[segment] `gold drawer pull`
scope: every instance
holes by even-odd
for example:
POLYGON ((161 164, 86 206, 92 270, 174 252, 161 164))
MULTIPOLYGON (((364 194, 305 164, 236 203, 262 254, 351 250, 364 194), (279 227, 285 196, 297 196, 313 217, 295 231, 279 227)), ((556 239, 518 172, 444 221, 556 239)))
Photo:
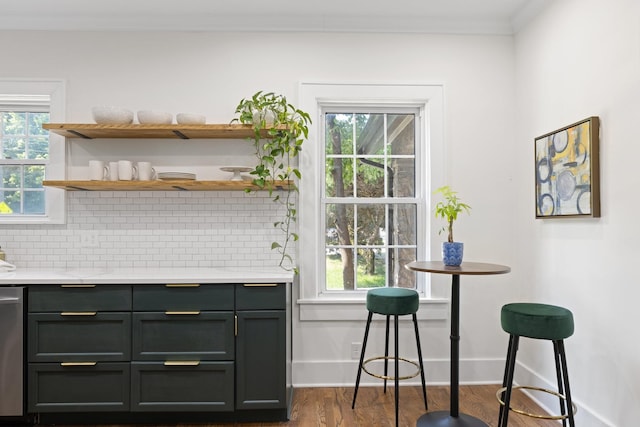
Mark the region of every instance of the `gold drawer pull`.
POLYGON ((246 283, 242 285, 245 287, 276 287, 279 285, 275 283, 246 283))
POLYGON ((199 315, 200 313, 200 311, 165 311, 165 314, 168 315, 199 315))
POLYGON ((64 316, 95 316, 96 314, 96 312, 61 312, 61 315, 64 316))
POLYGON ((165 361, 163 366, 199 366, 200 362, 201 361, 165 361))
POLYGON ((97 285, 83 284, 68 284, 66 285, 61 285, 62 288, 95 288, 96 286, 97 285))
POLYGON ((63 362, 59 364, 63 367, 83 366, 94 366, 98 363, 96 362, 63 362))
POLYGON ((165 287, 200 287, 200 284, 190 283, 174 283, 170 284, 165 284, 165 287))

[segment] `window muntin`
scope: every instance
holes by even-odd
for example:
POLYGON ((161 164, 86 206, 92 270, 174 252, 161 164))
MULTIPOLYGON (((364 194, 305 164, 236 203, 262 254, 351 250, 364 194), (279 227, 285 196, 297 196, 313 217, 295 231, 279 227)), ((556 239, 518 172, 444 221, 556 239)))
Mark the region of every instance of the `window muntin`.
POLYGON ((49 122, 49 112, 39 108, 35 108, 24 111, 9 110, 0 106, 0 127, 0 215, 5 216, 39 215, 44 216, 46 212, 45 205, 45 190, 42 184, 45 177, 45 168, 49 158, 49 143, 48 132, 42 129, 42 124, 49 122))
POLYGON ((369 111, 349 109, 328 111, 324 113, 325 166, 324 193, 322 200, 324 217, 325 291, 341 291, 364 290, 380 286, 416 287, 415 275, 402 267, 407 263, 416 259, 417 247, 418 200, 416 196, 418 161, 416 154, 416 111, 369 111))

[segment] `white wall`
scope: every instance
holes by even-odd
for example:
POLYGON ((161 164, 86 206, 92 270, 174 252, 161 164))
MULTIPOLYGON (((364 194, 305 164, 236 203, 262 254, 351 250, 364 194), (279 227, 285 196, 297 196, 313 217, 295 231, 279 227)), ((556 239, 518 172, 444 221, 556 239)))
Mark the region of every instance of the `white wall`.
MULTIPOLYGON (((339 81, 444 82, 446 110, 446 178, 473 207, 473 215, 458 222, 458 233, 465 242, 468 259, 512 265, 513 271, 507 276, 462 278, 462 382, 499 381, 507 340, 499 325, 499 308, 505 302, 522 299, 560 304, 574 310, 577 333, 566 342, 573 393, 580 408, 577 424, 583 427, 606 425, 632 426, 640 416, 640 366, 637 361, 638 345, 633 327, 640 322, 636 302, 640 296, 633 264, 638 253, 634 239, 638 237, 635 161, 640 149, 633 130, 640 114, 637 99, 640 92, 640 20, 637 0, 556 0, 545 13, 513 39, 509 37, 351 34, 151 33, 94 33, 0 32, 3 54, 0 78, 54 77, 67 80, 67 121, 89 122, 91 105, 114 104, 139 109, 203 112, 211 122, 229 122, 237 101, 261 88, 283 93, 295 102, 298 82, 308 80, 339 81), (535 220, 533 201, 533 138, 591 115, 601 116, 601 144, 602 218, 586 220, 535 220)), ((149 222, 176 235, 194 235, 188 225, 164 222, 155 209, 163 200, 140 203, 136 194, 74 194, 70 196, 71 221, 67 226, 35 227, 0 226, 0 241, 11 261, 23 266, 44 261, 75 266, 74 254, 54 249, 61 235, 71 244, 79 240, 77 224, 92 224, 88 197, 107 204, 115 197, 126 211, 142 210, 149 222)), ((348 344, 361 340, 361 322, 295 322, 295 381, 299 384, 352 383, 355 371, 348 344)), ((426 321, 421 328, 429 382, 448 381, 448 323, 426 321)), ((554 376, 548 347, 523 342, 519 380, 549 385, 554 376)), ((189 247, 163 246, 166 263, 206 253, 209 240, 191 239, 189 247)), ((104 231, 118 246, 135 251, 142 248, 134 236, 143 228, 127 222, 133 233, 122 233, 111 227, 104 231)), ((178 193, 189 205, 201 202, 208 207, 223 203, 226 195, 178 193)), ((447 278, 435 278, 435 295, 449 295, 447 278)), ((132 152, 137 156, 158 155, 151 145, 146 152, 132 152)), ((99 255, 90 253, 86 263, 100 262, 99 255)), ((406 354, 412 354, 409 328, 408 333, 406 354)))
MULTIPOLYGON (((576 334, 566 341, 572 390, 579 407, 577 425, 584 427, 610 425, 623 427, 637 425, 640 417, 640 370, 637 326, 640 322, 638 278, 634 268, 638 256, 637 241, 640 234, 637 224, 638 184, 636 159, 640 157, 640 147, 635 131, 640 115, 640 3, 636 0, 564 0, 554 2, 550 8, 516 37, 516 53, 518 98, 517 167, 524 173, 517 175, 514 200, 518 255, 515 264, 519 267, 513 276, 517 283, 519 298, 562 305, 574 311, 576 334), (600 117, 601 201, 602 217, 598 219, 534 220, 533 138, 593 115, 600 117)), ((554 384, 554 377, 550 346, 530 345, 522 348, 521 357, 526 370, 519 380, 538 382, 544 385, 554 384)))
MULTIPOLYGON (((375 34, 243 33, 131 33, 0 32, 4 59, 0 71, 0 77, 55 77, 67 80, 67 122, 91 122, 90 108, 101 103, 137 108, 206 113, 209 123, 228 123, 239 100, 261 89, 284 93, 295 103, 299 81, 372 82, 435 82, 445 84, 445 178, 473 208, 472 215, 458 220, 457 234, 465 243, 466 259, 511 265, 514 273, 502 276, 462 278, 461 355, 461 382, 499 382, 508 340, 499 325, 499 307, 513 298, 522 284, 514 279, 523 275, 517 262, 515 225, 531 219, 514 215, 520 191, 530 192, 528 184, 524 190, 516 185, 532 175, 530 165, 513 161, 533 151, 516 133, 514 38, 503 36, 466 36, 375 34), (524 153, 515 151, 524 144, 524 153)), ((294 382, 298 384, 354 384, 356 363, 351 358, 350 343, 362 340, 364 322, 294 322, 294 382)), ((156 224, 159 232, 163 226, 163 215, 150 206, 161 206, 161 194, 140 205, 139 194, 75 194, 70 194, 73 222, 66 226, 37 228, 38 232, 64 236, 71 243, 79 241, 76 224, 96 214, 76 209, 89 203, 88 196, 108 205, 114 197, 126 212, 142 209, 147 223, 138 225, 127 223, 132 233, 120 233, 114 225, 102 231, 123 249, 144 251, 135 236, 148 224, 156 224)), ((429 383, 449 383, 449 324, 445 321, 423 322, 421 330, 429 383)), ((33 232, 26 227, 0 227, 0 243, 19 267, 50 256, 44 241, 22 238, 33 232)), ((184 226, 190 247, 163 246, 164 261, 169 265, 192 254, 199 256, 207 250, 207 240, 195 239, 192 225, 166 224, 179 239, 179 228, 184 226)), ((92 156, 110 155, 109 150, 85 144, 74 149, 73 173, 81 173, 82 162, 92 156)), ((178 159, 163 159, 154 145, 145 145, 146 149, 130 148, 131 157, 151 156, 166 165, 187 160, 177 151, 178 159)), ((212 193, 207 201, 202 194, 178 193, 189 205, 225 203, 212 193)), ((449 296, 449 276, 434 277, 434 295, 449 296)), ((415 355, 411 329, 403 327, 404 355, 415 355)), ((56 265, 76 266, 77 260, 72 254, 56 253, 56 265)), ((100 261, 93 252, 88 252, 87 265, 100 261)), ((210 263, 217 262, 214 251, 210 263)), ((113 149, 126 150, 118 144, 113 149)))

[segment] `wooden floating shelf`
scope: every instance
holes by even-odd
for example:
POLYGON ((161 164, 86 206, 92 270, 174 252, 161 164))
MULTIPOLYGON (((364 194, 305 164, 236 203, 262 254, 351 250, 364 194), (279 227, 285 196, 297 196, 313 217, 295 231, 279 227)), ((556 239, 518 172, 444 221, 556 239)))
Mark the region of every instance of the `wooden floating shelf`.
MULTIPOLYGON (((223 181, 219 180, 213 181, 179 180, 128 181, 90 181, 80 180, 68 181, 51 180, 43 182, 43 186, 59 188, 72 191, 244 191, 245 189, 262 190, 257 186, 250 181, 223 181)), ((290 186, 290 182, 276 182, 275 189, 286 189, 290 186)))
MULTIPOLYGON (((126 138, 169 139, 237 139, 252 138, 254 134, 253 126, 241 124, 220 124, 186 125, 175 124, 161 125, 134 124, 124 125, 81 124, 59 123, 48 123, 41 126, 53 133, 69 138, 95 139, 104 138, 126 138)), ((263 130, 262 137, 268 138, 268 130, 263 130)))

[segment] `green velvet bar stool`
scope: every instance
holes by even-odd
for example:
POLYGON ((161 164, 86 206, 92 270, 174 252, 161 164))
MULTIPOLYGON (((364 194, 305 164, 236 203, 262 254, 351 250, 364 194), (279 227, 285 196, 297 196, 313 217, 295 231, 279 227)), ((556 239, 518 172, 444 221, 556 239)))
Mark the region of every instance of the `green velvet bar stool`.
POLYGON ((565 308, 552 305, 533 303, 511 303, 503 306, 501 312, 501 324, 504 331, 510 334, 507 357, 502 388, 496 393, 500 406, 498 427, 507 427, 509 411, 528 416, 542 419, 561 420, 564 427, 566 427, 567 418, 571 427, 575 427, 574 416, 577 409, 572 402, 571 397, 564 344, 564 340, 572 335, 574 331, 574 322, 572 312, 565 308), (537 387, 527 386, 512 387, 519 341, 521 337, 553 341, 558 389, 557 392, 537 387), (512 388, 535 390, 551 394, 559 398, 561 415, 542 415, 532 414, 510 406, 512 388))
POLYGON ((366 304, 368 315, 359 363, 352 405, 352 410, 355 406, 362 371, 374 377, 384 379, 384 392, 386 393, 387 380, 393 379, 395 390, 395 416, 396 426, 398 426, 399 388, 399 380, 412 378, 421 374, 422 387, 425 410, 427 409, 427 401, 425 379, 420 341, 416 314, 419 306, 419 295, 415 290, 403 288, 387 287, 373 289, 367 292, 366 304), (418 363, 399 357, 398 317, 403 315, 412 315, 418 356, 418 363), (371 358, 364 360, 370 325, 374 313, 386 316, 385 355, 371 358), (366 365, 374 360, 384 360, 384 375, 378 375, 367 370, 366 365), (406 362, 415 366, 417 370, 414 374, 400 377, 399 372, 399 361, 406 362), (393 357, 389 357, 389 328, 391 315, 394 319, 394 348, 395 352, 393 357), (388 362, 390 358, 394 361, 395 375, 388 376, 388 362))

